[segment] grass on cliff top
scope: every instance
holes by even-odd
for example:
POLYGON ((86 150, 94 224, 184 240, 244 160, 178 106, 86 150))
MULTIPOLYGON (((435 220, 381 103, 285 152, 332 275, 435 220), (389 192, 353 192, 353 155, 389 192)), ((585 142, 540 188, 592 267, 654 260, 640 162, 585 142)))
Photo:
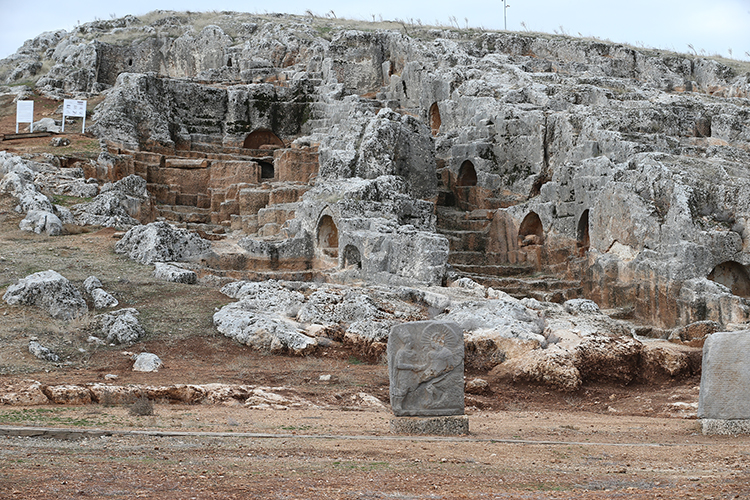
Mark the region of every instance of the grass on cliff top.
MULTIPOLYGON (((157 10, 138 17, 143 25, 155 28, 157 32, 134 29, 122 30, 107 34, 90 33, 87 37, 114 44, 126 44, 158 35, 176 37, 191 31, 196 34, 209 25, 219 25, 226 34, 234 39, 242 34, 248 34, 248 24, 261 24, 265 22, 274 22, 282 25, 303 24, 316 31, 320 36, 329 40, 338 32, 352 29, 363 31, 392 30, 399 31, 415 39, 431 41, 439 37, 457 38, 469 41, 488 33, 502 33, 503 31, 470 26, 468 19, 459 20, 454 16, 450 18, 448 24, 443 24, 436 20, 435 24, 427 24, 415 18, 387 20, 373 15, 371 20, 338 19, 334 11, 319 13, 309 10, 303 15, 217 11, 204 12, 157 10)), ((635 46, 594 37, 572 36, 560 26, 560 32, 548 33, 527 31, 513 32, 516 36, 577 41, 585 43, 594 42, 625 46, 652 57, 677 56, 692 59, 701 58, 715 60, 731 68, 739 74, 750 72, 750 62, 704 53, 699 49, 692 49, 694 54, 676 52, 672 50, 635 46)))

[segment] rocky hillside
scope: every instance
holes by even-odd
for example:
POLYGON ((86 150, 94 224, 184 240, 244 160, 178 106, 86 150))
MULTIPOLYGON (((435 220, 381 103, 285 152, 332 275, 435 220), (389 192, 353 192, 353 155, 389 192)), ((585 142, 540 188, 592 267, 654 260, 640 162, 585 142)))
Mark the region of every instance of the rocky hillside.
POLYGON ((134 173, 146 180, 156 208, 141 211, 141 223, 162 217, 211 233, 222 226, 243 233, 230 258, 222 255, 203 263, 215 269, 259 270, 311 278, 314 271, 334 282, 374 282, 389 285, 440 285, 466 277, 512 294, 559 302, 582 296, 648 326, 637 330, 643 334, 709 321, 712 329, 743 329, 750 318, 750 227, 750 65, 581 39, 528 33, 492 32, 362 23, 283 15, 158 13, 90 23, 69 31, 48 32, 26 42, 16 54, 0 62, 0 79, 15 93, 22 83, 49 97, 106 95, 92 118, 105 150, 86 176, 112 182, 134 173))

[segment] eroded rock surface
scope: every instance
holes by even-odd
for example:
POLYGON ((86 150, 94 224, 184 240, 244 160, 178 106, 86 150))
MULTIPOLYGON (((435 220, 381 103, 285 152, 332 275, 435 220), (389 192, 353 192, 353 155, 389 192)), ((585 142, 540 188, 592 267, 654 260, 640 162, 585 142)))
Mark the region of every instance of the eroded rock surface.
POLYGON ((65 277, 52 270, 32 274, 22 279, 16 284, 9 287, 2 298, 10 305, 34 305, 46 311, 55 319, 69 320, 88 312, 88 307, 79 292, 65 277))
POLYGON ((141 226, 136 226, 129 230, 115 246, 115 251, 126 255, 130 258, 144 264, 151 264, 159 262, 185 261, 201 257, 210 250, 210 243, 199 236, 184 229, 174 227, 166 222, 156 222, 141 226))
POLYGON ((133 308, 125 308, 116 311, 96 316, 95 321, 99 335, 108 343, 125 344, 132 344, 141 338, 146 333, 137 318, 139 312, 133 308))

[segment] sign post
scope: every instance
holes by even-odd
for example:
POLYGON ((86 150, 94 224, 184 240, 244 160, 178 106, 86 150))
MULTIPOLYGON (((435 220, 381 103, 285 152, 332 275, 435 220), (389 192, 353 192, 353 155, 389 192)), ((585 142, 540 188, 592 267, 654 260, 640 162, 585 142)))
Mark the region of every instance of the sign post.
POLYGON ((86 100, 81 100, 65 99, 64 102, 63 109, 62 132, 65 132, 65 122, 66 116, 75 117, 83 117, 82 134, 85 133, 86 107, 86 100))
POLYGON ((20 100, 17 103, 16 133, 17 135, 19 132, 19 123, 30 123, 30 132, 33 132, 33 115, 34 101, 20 100))

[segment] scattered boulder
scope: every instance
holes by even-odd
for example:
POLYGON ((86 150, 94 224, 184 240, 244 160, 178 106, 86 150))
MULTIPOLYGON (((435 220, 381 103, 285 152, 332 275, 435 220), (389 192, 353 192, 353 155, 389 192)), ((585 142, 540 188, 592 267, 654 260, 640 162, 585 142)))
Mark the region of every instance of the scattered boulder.
POLYGON ((68 138, 60 137, 54 137, 50 142, 50 146, 55 147, 63 147, 68 146, 71 144, 69 139, 68 138))
POLYGON ((95 321, 101 334, 107 343, 126 344, 133 344, 146 333, 136 317, 139 313, 135 308, 126 308, 109 313, 96 316, 95 321))
MULTIPOLYGON (((62 129, 53 118, 45 117, 36 122, 33 123, 33 128, 34 132, 46 132, 61 133, 62 129)), ((60 139, 68 140, 64 138, 56 138, 60 139)))
POLYGON ((95 276, 89 276, 83 283, 84 290, 88 293, 91 294, 94 289, 99 288, 103 288, 103 285, 99 279, 95 276))
POLYGON ((35 305, 45 310, 55 319, 69 320, 88 312, 88 308, 79 291, 64 277, 52 270, 32 274, 22 279, 16 284, 9 287, 2 298, 10 305, 35 305))
POLYGON ((586 299, 572 299, 563 303, 563 307, 567 313, 575 315, 582 314, 601 314, 600 308, 594 301, 586 299))
POLYGON ((95 309, 101 309, 115 307, 119 304, 118 300, 113 296, 104 290, 101 281, 95 276, 89 276, 83 283, 84 290, 93 298, 95 309))
POLYGON ((113 296, 107 292, 100 288, 96 288, 91 291, 91 295, 94 302, 95 309, 102 309, 116 307, 120 302, 113 296))
POLYGON ((59 362, 60 360, 59 356, 48 348, 43 346, 36 340, 30 340, 28 348, 30 353, 36 357, 42 360, 46 361, 59 362))
POLYGON ((43 232, 50 236, 56 236, 61 234, 63 229, 62 222, 58 216, 51 212, 35 210, 31 210, 27 214, 25 218, 20 222, 19 227, 22 230, 32 232, 39 234, 43 232))
POLYGON ((153 274, 155 278, 162 280, 178 283, 191 284, 197 283, 197 274, 193 271, 181 268, 174 265, 157 262, 155 264, 155 269, 153 274))
POLYGON ((150 353, 139 353, 135 358, 134 362, 133 371, 144 372, 157 372, 158 370, 163 364, 161 360, 157 355, 150 353))
POLYGON ((203 239, 199 236, 184 229, 177 228, 166 222, 155 222, 142 226, 136 226, 129 230, 115 246, 115 251, 143 264, 152 264, 156 262, 188 261, 197 259, 210 251, 210 242, 203 239))
POLYGON ((465 392, 469 394, 480 395, 488 394, 492 392, 489 384, 486 380, 479 378, 475 378, 471 380, 466 382, 465 388, 465 392))
POLYGON ((145 180, 140 176, 133 174, 112 184, 102 188, 102 192, 90 202, 74 205, 71 209, 77 224, 83 226, 89 225, 127 229, 140 224, 138 218, 147 217, 151 210, 143 207, 150 207, 150 202, 145 180))

